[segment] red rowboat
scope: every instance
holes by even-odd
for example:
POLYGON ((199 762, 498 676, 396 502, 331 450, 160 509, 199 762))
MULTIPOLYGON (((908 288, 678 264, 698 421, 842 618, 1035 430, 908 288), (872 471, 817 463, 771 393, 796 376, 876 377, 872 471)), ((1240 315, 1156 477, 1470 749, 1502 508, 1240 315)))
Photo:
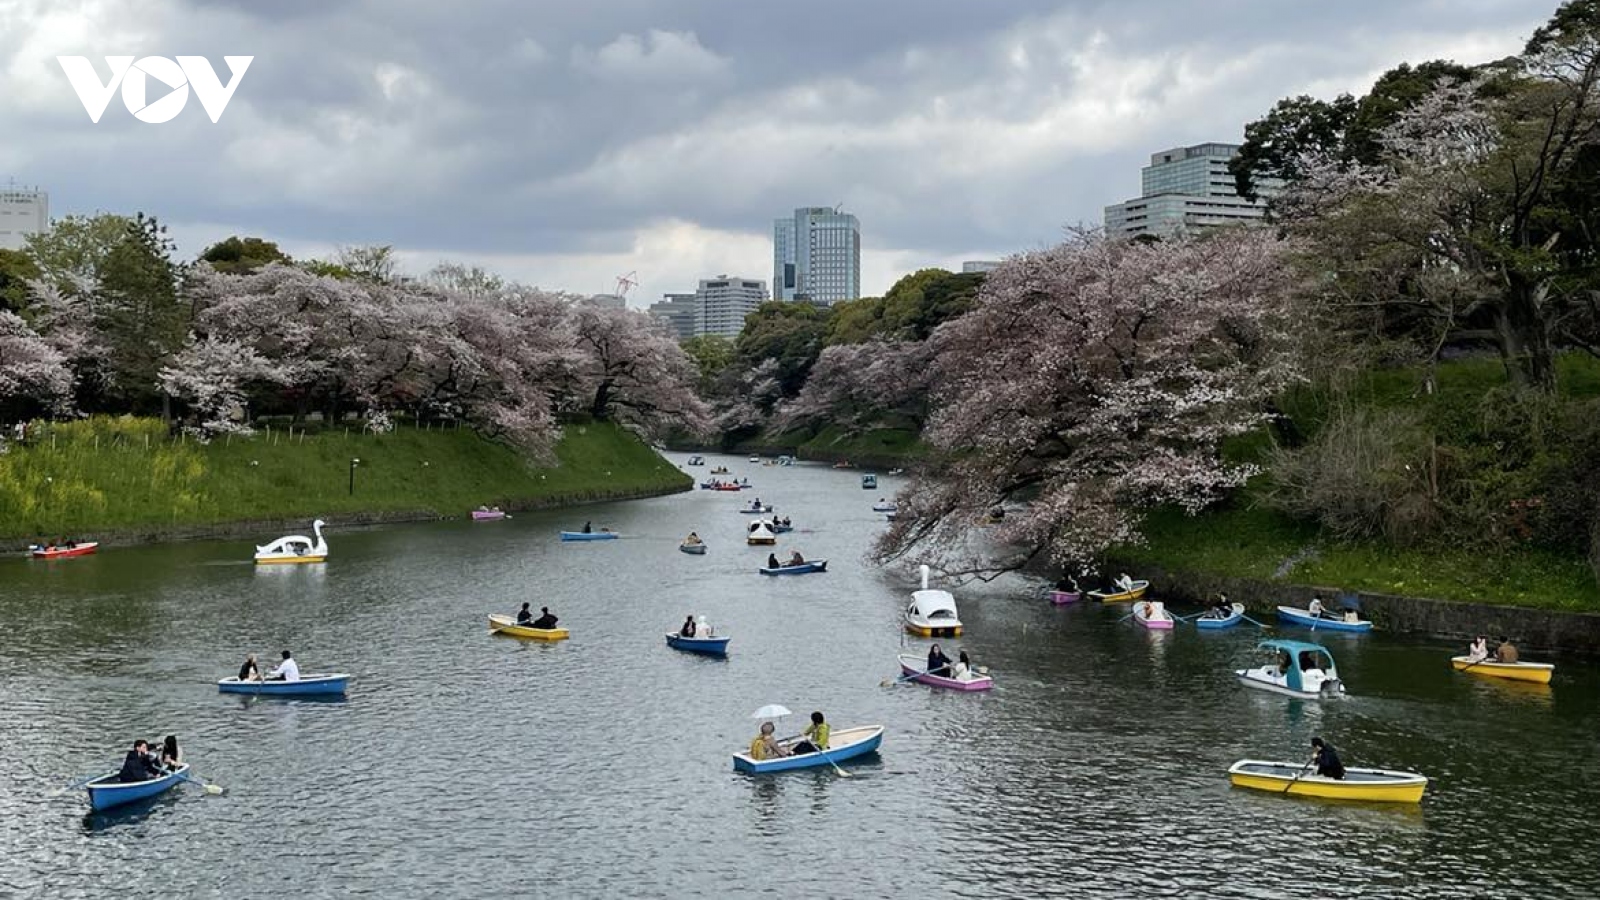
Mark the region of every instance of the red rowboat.
POLYGON ((48 546, 32 545, 29 550, 33 558, 40 559, 50 559, 90 555, 96 552, 99 542, 86 542, 76 544, 72 546, 48 546))

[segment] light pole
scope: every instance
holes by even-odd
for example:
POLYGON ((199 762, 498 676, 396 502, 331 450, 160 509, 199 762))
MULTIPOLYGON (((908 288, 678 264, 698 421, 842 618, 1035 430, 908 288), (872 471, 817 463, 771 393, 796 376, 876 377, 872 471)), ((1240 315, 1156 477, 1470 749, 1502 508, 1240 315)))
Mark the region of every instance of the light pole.
POLYGON ((360 462, 359 458, 352 458, 350 462, 349 471, 349 494, 353 496, 355 471, 360 462))

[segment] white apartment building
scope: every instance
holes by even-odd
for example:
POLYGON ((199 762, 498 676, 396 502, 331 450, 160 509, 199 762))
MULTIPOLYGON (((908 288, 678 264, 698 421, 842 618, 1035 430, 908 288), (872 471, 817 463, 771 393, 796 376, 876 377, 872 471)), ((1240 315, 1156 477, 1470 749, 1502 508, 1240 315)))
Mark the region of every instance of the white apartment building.
POLYGON ((36 188, 21 188, 14 185, 0 187, 0 249, 19 250, 23 248, 28 235, 49 230, 48 194, 36 188))
POLYGON ((765 281, 720 275, 716 278, 700 280, 694 296, 694 335, 714 334, 734 338, 742 331, 746 317, 769 298, 765 281))

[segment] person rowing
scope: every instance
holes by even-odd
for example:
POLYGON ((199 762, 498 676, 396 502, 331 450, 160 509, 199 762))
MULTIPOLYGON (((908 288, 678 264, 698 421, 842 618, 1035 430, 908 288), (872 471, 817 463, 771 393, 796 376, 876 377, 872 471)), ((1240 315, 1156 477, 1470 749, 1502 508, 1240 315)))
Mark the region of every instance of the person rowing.
POLYGON ((266 680, 293 682, 300 680, 300 674, 297 662, 293 659, 290 650, 282 650, 282 659, 279 665, 267 676, 266 680))
POLYGON ((516 621, 517 625, 525 627, 531 627, 534 619, 531 613, 531 604, 525 601, 517 614, 516 621))
POLYGON ((152 780, 164 774, 157 761, 150 752, 148 741, 141 739, 137 739, 132 749, 127 753, 117 777, 119 783, 134 783, 152 780))
POLYGON ((692 614, 687 616, 685 622, 680 628, 679 637, 684 638, 692 638, 696 636, 697 632, 696 623, 692 614))
POLYGON ((699 545, 703 543, 702 539, 695 532, 691 532, 684 541, 684 544, 692 546, 699 545))
POLYGON ((1225 619, 1231 616, 1233 613, 1232 605, 1225 593, 1219 593, 1212 606, 1206 613, 1206 618, 1219 619, 1225 619))
POLYGON ((1316 766, 1316 774, 1320 776, 1335 779, 1344 779, 1346 772, 1341 760, 1336 750, 1332 745, 1325 743, 1321 737, 1312 737, 1311 742, 1313 753, 1311 763, 1316 766))
POLYGON ((767 567, 770 569, 778 569, 782 567, 774 553, 769 553, 769 557, 767 563, 767 567))
POLYGON ((930 675, 950 677, 950 660, 942 651, 938 644, 933 644, 929 651, 927 661, 926 673, 930 675))
POLYGON ((549 612, 548 607, 541 607, 542 615, 534 620, 528 627, 539 629, 554 629, 559 618, 549 612))
POLYGON ((793 551, 787 565, 788 567, 792 567, 805 565, 806 561, 798 551, 793 551))

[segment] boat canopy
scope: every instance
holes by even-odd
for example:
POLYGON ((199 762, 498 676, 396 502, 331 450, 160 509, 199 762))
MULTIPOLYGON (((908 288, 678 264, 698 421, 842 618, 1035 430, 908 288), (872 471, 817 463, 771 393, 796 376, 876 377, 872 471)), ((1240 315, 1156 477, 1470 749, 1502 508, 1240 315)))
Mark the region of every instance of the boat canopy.
POLYGON ((953 596, 947 591, 932 589, 924 589, 913 592, 913 601, 908 609, 908 614, 926 619, 945 618, 957 619, 957 610, 953 596))
POLYGON ((1331 678, 1338 676, 1332 654, 1322 645, 1306 642, 1274 639, 1260 642, 1257 649, 1278 653, 1280 660, 1287 657, 1289 663, 1283 667, 1283 674, 1290 689, 1301 691, 1307 690, 1301 673, 1311 669, 1319 669, 1331 678))

